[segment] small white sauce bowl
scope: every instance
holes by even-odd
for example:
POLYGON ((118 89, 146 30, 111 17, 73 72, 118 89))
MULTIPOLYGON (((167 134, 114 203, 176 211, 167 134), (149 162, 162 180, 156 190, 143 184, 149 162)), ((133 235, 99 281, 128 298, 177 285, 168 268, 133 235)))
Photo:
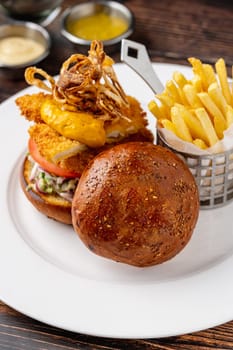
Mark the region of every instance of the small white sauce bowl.
POLYGON ((17 79, 24 78, 24 71, 26 67, 31 66, 37 64, 43 60, 48 55, 50 51, 51 41, 50 36, 46 29, 36 23, 16 21, 9 24, 0 25, 0 40, 11 37, 18 37, 30 39, 42 45, 44 48, 43 52, 40 55, 29 61, 25 61, 25 63, 15 64, 15 65, 4 63, 0 61, 0 72, 1 76, 11 79, 17 79))

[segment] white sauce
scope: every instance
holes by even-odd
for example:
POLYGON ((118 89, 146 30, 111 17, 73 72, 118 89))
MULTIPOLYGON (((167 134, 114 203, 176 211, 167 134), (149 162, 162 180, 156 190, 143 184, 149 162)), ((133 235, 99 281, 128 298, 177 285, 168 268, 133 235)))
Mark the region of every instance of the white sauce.
POLYGON ((19 37, 16 36, 0 39, 0 63, 8 65, 16 65, 25 63, 37 58, 39 56, 46 50, 43 45, 31 39, 27 38, 19 37))

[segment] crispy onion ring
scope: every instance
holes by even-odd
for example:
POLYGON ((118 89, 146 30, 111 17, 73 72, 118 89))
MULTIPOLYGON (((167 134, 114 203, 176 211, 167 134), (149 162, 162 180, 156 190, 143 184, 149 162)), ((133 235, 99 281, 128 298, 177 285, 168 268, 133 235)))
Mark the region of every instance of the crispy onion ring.
POLYGON ((28 84, 36 86, 47 91, 51 92, 55 100, 60 104, 62 109, 66 110, 93 113, 96 118, 100 118, 104 120, 110 120, 122 118, 126 118, 122 110, 129 106, 126 95, 117 78, 112 66, 114 62, 110 57, 105 54, 102 43, 96 40, 91 43, 90 49, 87 56, 80 54, 73 54, 64 62, 61 68, 59 77, 57 82, 43 70, 35 67, 30 67, 25 70, 25 78, 28 84), (42 80, 35 75, 38 75, 50 82, 50 87, 42 80))
POLYGON ((34 85, 41 89, 51 92, 52 92, 53 89, 55 85, 55 80, 48 74, 42 69, 40 69, 36 67, 28 67, 25 72, 25 78, 26 82, 30 85, 34 85), (40 79, 42 78, 36 77, 36 75, 38 75, 45 79, 50 83, 51 87, 45 84, 43 80, 40 79))

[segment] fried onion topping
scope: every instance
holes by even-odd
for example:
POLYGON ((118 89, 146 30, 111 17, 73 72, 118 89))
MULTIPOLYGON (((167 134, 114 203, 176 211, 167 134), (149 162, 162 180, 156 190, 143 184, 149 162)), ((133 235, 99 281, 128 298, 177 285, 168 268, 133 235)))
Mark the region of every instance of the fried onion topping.
POLYGON ((129 105, 126 95, 118 80, 114 70, 112 66, 114 62, 110 57, 105 54, 102 43, 98 41, 93 41, 87 56, 80 54, 72 54, 63 64, 60 71, 59 77, 57 81, 41 69, 34 67, 27 68, 25 72, 25 78, 28 84, 36 86, 51 93, 56 101, 61 105, 61 109, 72 111, 81 111, 91 113, 97 118, 105 120, 117 120, 120 118, 126 118, 123 112, 129 105), (43 79, 46 79, 49 85, 46 84, 43 79))

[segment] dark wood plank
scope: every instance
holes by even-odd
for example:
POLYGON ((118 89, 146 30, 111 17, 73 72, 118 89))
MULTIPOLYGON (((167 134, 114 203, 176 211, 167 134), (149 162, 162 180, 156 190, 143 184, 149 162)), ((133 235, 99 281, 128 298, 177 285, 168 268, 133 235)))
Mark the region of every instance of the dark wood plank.
POLYGON ((133 340, 123 339, 113 339, 97 337, 65 331, 39 322, 21 314, 11 308, 0 302, 0 350, 12 349, 23 350, 36 350, 43 349, 52 350, 57 348, 62 350, 75 349, 87 350, 92 349, 100 350, 121 349, 143 350, 152 349, 156 350, 185 349, 195 350, 220 349, 225 350, 233 348, 233 321, 223 325, 196 333, 173 337, 158 339, 137 339, 133 340))

